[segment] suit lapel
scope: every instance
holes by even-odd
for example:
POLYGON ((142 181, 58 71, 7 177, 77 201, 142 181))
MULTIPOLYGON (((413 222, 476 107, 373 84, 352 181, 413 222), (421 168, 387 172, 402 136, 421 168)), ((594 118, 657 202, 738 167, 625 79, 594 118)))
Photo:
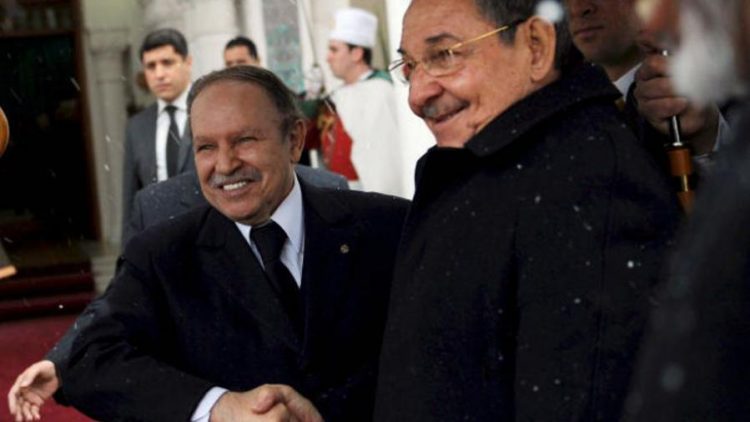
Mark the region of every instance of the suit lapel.
POLYGON ((328 337, 320 332, 327 331, 336 325, 336 321, 340 319, 337 305, 347 296, 347 290, 351 287, 350 276, 351 256, 357 251, 360 232, 360 228, 346 204, 340 201, 338 196, 301 183, 303 190, 303 199, 305 206, 305 250, 302 280, 302 292, 305 302, 305 336, 303 348, 306 356, 315 339, 328 337))
POLYGON ((184 207, 187 210, 199 205, 206 204, 207 202, 203 196, 196 172, 189 172, 184 175, 176 176, 179 177, 189 177, 189 185, 186 185, 186 188, 181 190, 180 202, 184 207))
POLYGON ((146 125, 143 138, 146 142, 144 144, 144 153, 146 158, 146 162, 144 168, 149 169, 150 174, 148 176, 145 180, 146 184, 157 181, 156 145, 157 117, 158 119, 158 107, 156 103, 154 103, 147 109, 148 117, 145 121, 146 125))
POLYGON ((197 241, 197 248, 201 262, 204 277, 209 278, 225 290, 226 294, 245 312, 259 323, 269 334, 279 338, 298 354, 300 350, 300 343, 295 334, 291 323, 265 277, 265 273, 235 225, 217 211, 212 209, 205 222, 197 241))
POLYGON ((190 168, 190 163, 192 155, 191 153, 192 147, 192 135, 190 126, 189 121, 187 121, 181 139, 180 147, 178 153, 178 159, 179 157, 178 166, 178 172, 184 172, 188 168, 190 168))

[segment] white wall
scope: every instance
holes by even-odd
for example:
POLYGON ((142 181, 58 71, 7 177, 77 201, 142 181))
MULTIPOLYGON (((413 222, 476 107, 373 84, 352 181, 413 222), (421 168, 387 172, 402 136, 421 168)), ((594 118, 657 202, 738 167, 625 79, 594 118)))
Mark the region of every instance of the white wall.
MULTIPOLYGON (((429 131, 423 121, 413 114, 408 106, 408 88, 399 81, 393 81, 396 88, 399 121, 403 149, 405 181, 403 185, 407 187, 409 193, 413 195, 414 183, 414 169, 416 162, 428 148, 434 145, 434 137, 429 131)), ((403 16, 409 4, 409 0, 386 0, 386 4, 391 49, 390 56, 395 59, 399 57, 396 51, 400 43, 403 16)))

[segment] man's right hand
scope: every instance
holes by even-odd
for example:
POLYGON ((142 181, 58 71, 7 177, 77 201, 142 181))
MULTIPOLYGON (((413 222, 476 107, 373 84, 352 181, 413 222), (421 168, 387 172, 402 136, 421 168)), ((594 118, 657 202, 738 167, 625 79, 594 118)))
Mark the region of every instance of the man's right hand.
POLYGON ((48 360, 43 360, 33 364, 24 370, 18 377, 8 393, 8 401, 10 412, 17 422, 37 420, 41 418, 40 413, 40 409, 46 400, 50 398, 57 390, 60 386, 59 380, 56 374, 56 370, 53 362, 48 360))
POLYGON ((264 385, 245 392, 227 392, 218 400, 211 411, 210 422, 241 421, 272 421, 295 422, 323 422, 323 419, 312 403, 289 386, 283 385, 264 385))
POLYGON ((683 140, 691 145, 696 155, 702 155, 713 151, 718 137, 719 119, 719 109, 715 106, 700 107, 689 102, 688 99, 675 93, 672 80, 668 70, 668 58, 660 54, 649 54, 643 61, 635 76, 636 84, 634 95, 638 102, 638 111, 654 128, 663 134, 669 134, 669 123, 672 116, 679 116, 683 140))

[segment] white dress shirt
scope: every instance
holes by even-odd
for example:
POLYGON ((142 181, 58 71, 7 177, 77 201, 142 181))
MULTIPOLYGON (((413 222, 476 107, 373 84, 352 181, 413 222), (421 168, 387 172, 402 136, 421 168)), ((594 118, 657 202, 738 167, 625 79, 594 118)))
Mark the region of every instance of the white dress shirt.
POLYGON ((630 87, 634 83, 635 74, 641 65, 640 63, 632 68, 613 83, 626 101, 627 99, 627 94, 630 87))
MULTIPOLYGON (((283 229, 287 236, 281 252, 281 261, 288 269, 299 287, 301 284, 301 280, 304 251, 305 230, 304 213, 301 190, 295 174, 294 179, 294 185, 291 191, 274 212, 271 219, 283 229)), ((211 409, 220 398, 228 389, 215 386, 206 393, 191 417, 191 422, 209 422, 211 409)), ((235 222, 239 230, 261 266, 264 266, 256 245, 250 239, 251 226, 235 222)))
POLYGON ((160 99, 157 100, 157 112, 156 139, 155 151, 156 155, 157 177, 158 181, 166 180, 168 176, 166 158, 166 150, 167 140, 170 123, 169 114, 165 109, 167 105, 173 105, 176 107, 175 114, 175 119, 179 132, 180 138, 185 132, 185 127, 187 123, 187 97, 190 89, 189 85, 173 102, 168 103, 160 99))

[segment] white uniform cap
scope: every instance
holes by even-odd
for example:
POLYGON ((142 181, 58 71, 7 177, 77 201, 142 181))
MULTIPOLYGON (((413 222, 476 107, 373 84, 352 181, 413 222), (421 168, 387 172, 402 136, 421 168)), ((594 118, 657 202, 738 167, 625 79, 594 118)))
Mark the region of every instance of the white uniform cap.
POLYGON ((330 34, 329 39, 340 41, 350 44, 368 48, 373 48, 375 45, 377 26, 377 17, 373 14, 362 9, 354 8, 348 8, 337 11, 335 17, 335 26, 333 30, 330 34))

